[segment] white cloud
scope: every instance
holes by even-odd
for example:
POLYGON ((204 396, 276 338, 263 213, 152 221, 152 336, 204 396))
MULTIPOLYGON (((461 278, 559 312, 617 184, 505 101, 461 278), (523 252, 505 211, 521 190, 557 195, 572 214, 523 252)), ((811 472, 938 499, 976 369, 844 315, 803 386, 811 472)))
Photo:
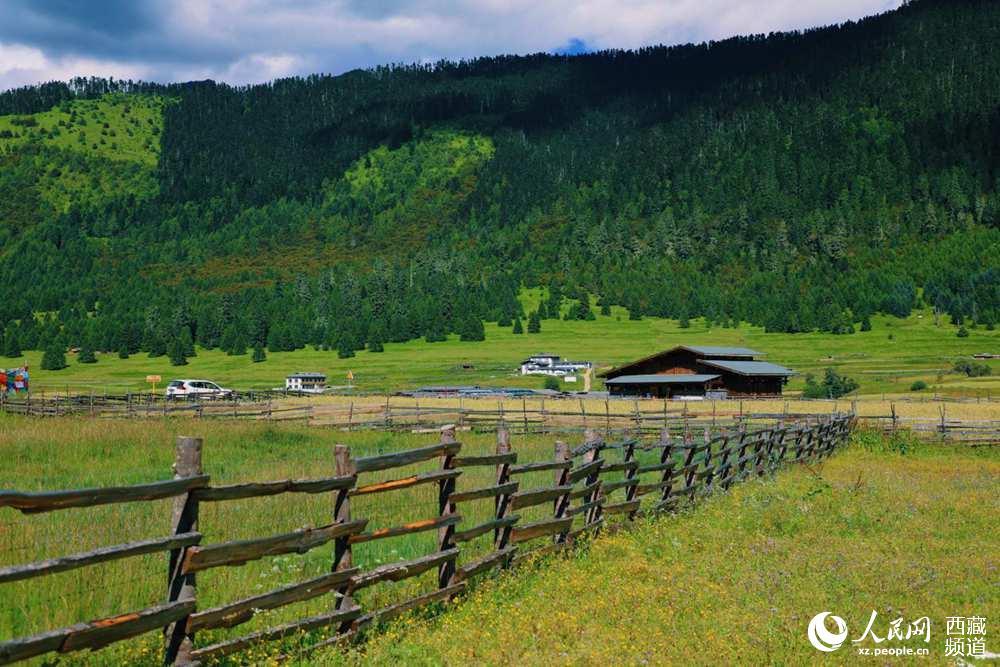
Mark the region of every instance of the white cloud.
POLYGON ((149 69, 141 64, 120 62, 82 57, 49 58, 42 50, 30 46, 0 42, 0 90, 21 86, 33 83, 55 80, 67 80, 73 77, 97 75, 125 79, 139 79, 148 75, 149 69))
POLYGON ((634 48, 654 44, 720 39, 734 35, 814 27, 898 8, 900 0, 589 0, 158 0, 154 34, 146 22, 140 38, 121 28, 122 52, 111 51, 100 58, 87 54, 85 46, 51 36, 16 37, 0 50, 0 87, 79 74, 132 77, 147 75, 162 81, 214 78, 235 83, 255 82, 277 77, 323 71, 338 73, 348 69, 391 62, 409 62, 552 50, 576 37, 597 48, 634 48), (75 48, 81 53, 55 58, 49 52, 73 54, 75 48))

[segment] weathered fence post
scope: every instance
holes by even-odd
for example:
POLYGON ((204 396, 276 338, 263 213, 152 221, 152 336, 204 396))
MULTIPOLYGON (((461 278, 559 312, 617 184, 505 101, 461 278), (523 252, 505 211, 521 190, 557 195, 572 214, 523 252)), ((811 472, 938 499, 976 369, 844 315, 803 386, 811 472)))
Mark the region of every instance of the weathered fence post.
MULTIPOLYGON (((737 462, 745 455, 745 450, 747 446, 747 430, 745 422, 741 421, 737 428, 738 438, 738 442, 735 449, 736 457, 736 461, 728 465, 726 475, 723 484, 723 489, 728 489, 732 484, 738 473, 742 468, 742 464, 737 462)), ((727 460, 732 451, 731 450, 727 452, 727 460)))
MULTIPOLYGON (((196 574, 182 572, 187 547, 170 550, 168 565, 168 602, 196 600, 196 574)), ((189 616, 185 616, 164 629, 165 642, 164 665, 190 664, 193 648, 193 633, 187 630, 189 616)), ((202 439, 178 435, 175 445, 174 479, 179 479, 200 476, 202 472, 202 439)), ((173 502, 172 521, 172 531, 174 535, 198 531, 198 500, 189 492, 175 498, 173 502)))
MULTIPOLYGON (((445 518, 456 513, 456 506, 450 499, 455 490, 456 482, 454 476, 438 481, 439 492, 438 496, 439 516, 445 518)), ((439 565, 438 576, 438 582, 439 588, 445 588, 453 583, 456 572, 456 566, 455 559, 450 559, 439 565)), ((455 547, 454 533, 455 525, 451 524, 438 528, 438 551, 442 552, 455 547)), ((457 443, 454 425, 447 425, 441 428, 440 444, 448 445, 457 443)), ((446 453, 441 455, 441 470, 454 470, 454 453, 446 453)))
MULTIPOLYGON (((569 510, 571 494, 567 493, 555 498, 553 508, 553 519, 564 518, 569 510)), ((572 460, 569 447, 564 441, 556 440, 554 447, 554 461, 561 463, 572 460)), ((555 470, 555 486, 564 486, 569 484, 570 467, 566 466, 555 470)), ((554 543, 563 543, 567 541, 570 529, 553 535, 554 543)))
MULTIPOLYGON (((631 502, 636 500, 638 491, 637 480, 638 474, 637 469, 638 465, 633 465, 625 469, 625 480, 636 482, 635 484, 625 487, 625 502, 631 502)), ((625 446, 623 461, 627 464, 635 461, 635 441, 630 441, 625 446)), ((633 521, 638 511, 638 507, 634 510, 628 512, 626 516, 628 520, 633 521)))
MULTIPOLYGON (((511 514, 511 494, 502 494, 495 497, 494 501, 495 507, 494 518, 498 521, 505 519, 511 514)), ((498 551, 506 548, 509 542, 512 526, 497 526, 494 530, 494 547, 498 551)), ((511 451, 509 431, 502 428, 497 431, 496 455, 501 456, 508 455, 511 451)), ((510 482, 510 462, 501 462, 496 465, 496 486, 501 486, 510 482)), ((510 561, 509 557, 500 564, 505 568, 510 561)))
POLYGON ((704 430, 704 454, 702 472, 702 486, 704 490, 707 490, 710 480, 714 473, 712 458, 713 457, 711 428, 707 425, 704 430))
MULTIPOLYGON (((599 525, 603 512, 602 504, 598 502, 602 491, 599 484, 600 476, 600 468, 597 468, 586 477, 585 486, 598 484, 584 499, 584 503, 595 503, 585 514, 587 527, 599 525)), ((598 432, 588 428, 585 432, 585 444, 589 445, 589 450, 583 455, 583 464, 585 465, 593 462, 599 458, 603 444, 603 438, 598 432)), ((595 528, 594 535, 598 532, 595 528)))
MULTIPOLYGON (((345 535, 334 540, 334 556, 331 571, 336 572, 351 569, 353 565, 352 549, 350 542, 350 535, 345 535)), ((350 454, 350 449, 347 445, 337 444, 334 449, 335 467, 336 476, 350 476, 356 474, 356 468, 350 454)), ((333 514, 336 523, 346 523, 351 521, 350 496, 350 489, 340 489, 335 492, 333 514)), ((335 609, 353 606, 353 600, 349 597, 350 583, 346 582, 335 591, 335 609)), ((346 622, 339 627, 339 632, 344 632, 350 629, 352 623, 346 622)))
MULTIPOLYGON (((672 465, 662 469, 660 483, 662 484, 660 501, 655 506, 659 509, 667 510, 670 497, 675 470, 672 465)), ((661 448, 659 464, 672 463, 673 446, 669 430, 664 421, 664 426, 660 429, 659 444, 661 448)))

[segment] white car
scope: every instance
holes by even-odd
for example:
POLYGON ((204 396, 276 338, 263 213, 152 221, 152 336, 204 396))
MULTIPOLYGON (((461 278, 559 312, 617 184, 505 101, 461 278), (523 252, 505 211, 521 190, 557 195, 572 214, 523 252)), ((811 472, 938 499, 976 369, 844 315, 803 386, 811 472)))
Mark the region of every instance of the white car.
POLYGON ((182 380, 174 380, 169 383, 166 390, 166 396, 169 399, 180 398, 229 398, 233 396, 233 391, 222 387, 214 382, 203 380, 197 380, 186 379, 182 380))

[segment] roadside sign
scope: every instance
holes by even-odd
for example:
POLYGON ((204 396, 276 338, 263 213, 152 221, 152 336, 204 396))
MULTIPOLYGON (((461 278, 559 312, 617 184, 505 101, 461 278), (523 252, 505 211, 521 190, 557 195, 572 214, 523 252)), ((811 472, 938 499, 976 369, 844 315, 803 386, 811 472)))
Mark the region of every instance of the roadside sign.
POLYGON ((152 384, 152 393, 156 393, 156 386, 162 379, 160 375, 147 375, 145 381, 152 384))

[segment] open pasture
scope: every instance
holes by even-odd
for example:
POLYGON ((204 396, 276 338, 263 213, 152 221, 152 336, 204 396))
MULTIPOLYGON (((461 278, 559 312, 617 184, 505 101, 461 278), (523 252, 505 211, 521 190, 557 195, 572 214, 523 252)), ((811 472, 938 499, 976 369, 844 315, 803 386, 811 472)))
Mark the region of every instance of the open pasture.
MULTIPOLYGON (((212 486, 283 479, 312 479, 335 474, 333 444, 348 444, 356 458, 435 444, 436 434, 389 434, 370 431, 343 433, 286 424, 274 426, 259 422, 212 422, 183 420, 103 421, 86 418, 32 419, 4 416, 0 418, 0 441, 5 463, 1 488, 30 491, 139 484, 170 478, 174 438, 182 433, 204 438, 204 472, 212 476, 212 486)), ((157 553, 2 585, 0 638, 23 636, 157 604, 164 598, 165 555, 157 553)), ((171 500, 163 500, 23 515, 10 509, 0 510, 0 568, 171 534, 171 500)), ((333 522, 332 494, 314 494, 295 494, 202 504, 199 525, 204 544, 282 534, 307 526, 319 527, 333 522)), ((198 573, 198 609, 204 610, 328 573, 333 559, 331 543, 301 555, 291 554, 198 573)), ((437 517, 437 487, 431 483, 384 495, 354 497, 351 517, 369 519, 368 531, 437 517)), ((436 530, 354 546, 354 565, 364 569, 430 554, 438 548, 436 530)), ((238 628, 199 632, 199 644, 203 646, 329 610, 330 596, 322 596, 280 609, 260 613, 238 628)), ((70 656, 102 664, 153 663, 159 658, 159 639, 153 632, 138 640, 116 645, 100 653, 70 656)), ((435 587, 433 570, 411 580, 360 592, 365 606, 374 609, 435 587)), ((511 447, 521 462, 551 461, 555 450, 552 436, 515 437, 511 447)), ((492 497, 460 504, 463 527, 478 525, 494 517, 492 497)), ((487 455, 495 452, 495 435, 461 433, 463 455, 487 455)), ((458 490, 492 486, 494 473, 494 466, 463 469, 458 490)), ((493 549, 492 531, 462 544, 459 566, 493 549)), ((553 485, 552 468, 518 475, 522 490, 553 485)), ((549 502, 516 510, 523 523, 551 518, 549 502)), ((365 474, 365 485, 401 477, 398 469, 365 474)), ((437 459, 411 468, 403 475, 436 470, 437 459)), ((274 647, 261 647, 261 651, 295 650, 295 640, 274 647)), ((655 451, 640 456, 641 464, 654 463, 655 451)), ((578 437, 567 442, 572 448, 580 444, 578 437)))
MULTIPOLYGON (((929 397, 936 394, 956 396, 1000 396, 1000 360, 989 361, 994 373, 989 377, 971 378, 951 372, 955 361, 982 352, 1000 353, 1000 331, 970 329, 968 337, 958 338, 956 327, 926 311, 915 311, 909 318, 873 317, 872 330, 843 336, 817 332, 804 334, 765 333, 761 328, 744 324, 737 328, 706 327, 703 319, 692 320, 690 328, 681 328, 676 320, 649 318, 630 322, 624 309, 614 307, 611 316, 598 316, 595 321, 544 320, 541 333, 514 335, 510 329, 486 323, 486 342, 460 342, 454 334, 442 343, 386 343, 384 353, 358 352, 355 358, 339 359, 335 351, 319 351, 309 348, 291 352, 269 353, 265 362, 253 363, 250 355, 229 356, 217 350, 201 350, 183 367, 172 367, 166 357, 149 358, 144 352, 123 360, 112 354, 98 354, 97 364, 78 364, 73 354, 67 355, 69 366, 61 371, 40 371, 41 351, 27 351, 34 391, 118 393, 150 389, 144 378, 151 373, 170 378, 207 378, 237 389, 282 387, 286 375, 299 371, 326 372, 330 386, 346 386, 348 371, 354 374, 353 386, 357 392, 391 392, 428 385, 480 384, 542 388, 543 377, 515 375, 518 364, 529 355, 544 352, 594 362, 598 371, 680 344, 747 346, 765 353, 768 359, 799 371, 786 388, 791 396, 803 388, 807 372, 819 376, 830 366, 860 382, 858 394, 867 397, 929 397), (927 390, 910 392, 909 387, 919 379, 927 383, 927 390)), ((521 299, 531 309, 539 296, 528 289, 521 299)), ((562 384, 565 390, 582 390, 582 382, 562 384)))
MULTIPOLYGON (((634 530, 600 538, 585 552, 517 577, 504 577, 477 588, 460 606, 432 620, 408 619, 351 656, 327 653, 319 664, 420 665, 739 664, 857 664, 860 658, 850 641, 834 654, 823 655, 811 648, 805 633, 811 616, 828 609, 847 620, 851 639, 860 637, 873 609, 878 615, 875 630, 884 639, 889 622, 903 616, 904 624, 923 616, 931 618, 930 664, 945 664, 946 616, 980 616, 990 619, 1000 614, 995 518, 1000 510, 1000 461, 996 448, 969 450, 860 433, 851 445, 819 466, 792 467, 767 480, 740 485, 673 519, 651 519, 634 530)), ((928 664, 928 657, 891 658, 892 664, 928 664)), ((987 626, 986 650, 995 652, 996 630, 987 626)), ((920 640, 885 645, 923 647, 920 640)))

